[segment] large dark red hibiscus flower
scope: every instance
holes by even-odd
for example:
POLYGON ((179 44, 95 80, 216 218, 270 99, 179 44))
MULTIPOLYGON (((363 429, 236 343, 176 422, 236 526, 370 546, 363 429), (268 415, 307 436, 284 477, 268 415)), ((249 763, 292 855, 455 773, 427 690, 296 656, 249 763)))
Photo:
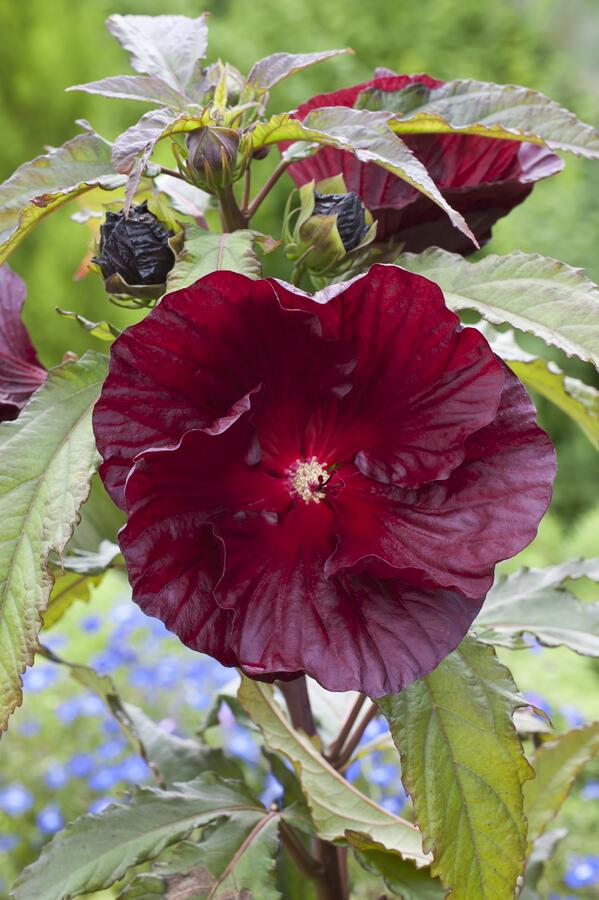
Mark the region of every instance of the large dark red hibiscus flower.
POLYGON ((137 604, 160 619, 188 645, 262 680, 308 673, 330 690, 362 690, 373 696, 396 691, 433 669, 463 638, 491 585, 495 561, 515 554, 531 540, 550 498, 555 458, 550 441, 535 423, 534 407, 520 383, 494 354, 478 330, 462 328, 435 284, 395 266, 377 265, 362 276, 312 297, 286 284, 219 271, 162 300, 143 322, 130 328, 114 343, 109 374, 93 417, 97 443, 104 460, 100 471, 108 490, 129 518, 119 537, 137 604))
POLYGON ((6 264, 0 267, 0 422, 15 419, 32 394, 45 380, 46 371, 39 361, 26 329, 21 319, 21 311, 25 297, 25 285, 21 278, 9 269, 6 264))
MULTIPOLYGON (((536 181, 560 171, 563 166, 561 159, 546 148, 527 143, 465 135, 401 135, 405 142, 424 165, 450 205, 462 214, 481 245, 489 240, 493 224, 527 197, 536 181)), ((362 163, 350 153, 332 148, 323 148, 314 155, 291 166, 289 171, 298 187, 311 180, 317 181, 342 173, 348 191, 356 193, 378 222, 377 241, 393 239, 404 243, 406 251, 419 252, 434 245, 453 252, 470 253, 476 249, 465 235, 453 227, 443 210, 410 185, 373 163, 362 163)), ((316 96, 299 107, 295 115, 302 120, 314 109, 333 106, 353 107, 361 91, 371 87, 383 92, 395 92, 417 82, 433 89, 445 83, 423 74, 413 75, 387 75, 335 92, 316 96)))

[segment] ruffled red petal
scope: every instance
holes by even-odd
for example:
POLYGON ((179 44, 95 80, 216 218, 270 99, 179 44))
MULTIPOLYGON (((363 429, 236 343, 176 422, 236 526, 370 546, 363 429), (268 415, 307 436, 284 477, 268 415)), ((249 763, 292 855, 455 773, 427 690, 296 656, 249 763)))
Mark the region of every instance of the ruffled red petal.
POLYGON ((396 266, 377 265, 338 291, 328 289, 314 297, 291 291, 283 283, 273 282, 279 299, 286 308, 317 309, 324 336, 332 341, 339 340, 351 346, 357 364, 351 375, 352 389, 334 405, 323 405, 310 419, 310 442, 307 452, 335 464, 353 461, 367 477, 408 487, 447 477, 464 458, 464 439, 493 420, 504 383, 503 368, 480 333, 474 329, 462 329, 457 316, 447 309, 439 287, 396 266))
POLYGON ((109 373, 93 415, 98 448, 104 459, 100 473, 109 492, 117 504, 124 508, 124 482, 136 456, 150 447, 175 446, 187 430, 207 427, 214 421, 235 413, 235 403, 262 383, 267 389, 270 411, 278 407, 281 413, 313 403, 321 391, 334 391, 345 381, 352 364, 348 347, 328 347, 318 332, 318 321, 313 315, 283 312, 271 286, 265 281, 257 281, 229 271, 219 271, 202 279, 193 286, 164 298, 140 324, 126 330, 113 344, 109 373))
POLYGON ((11 420, 15 418, 37 388, 42 384, 46 377, 46 371, 40 363, 27 331, 21 319, 21 312, 26 294, 25 284, 20 277, 5 265, 0 266, 0 421, 11 420))
POLYGON ((419 590, 396 579, 380 580, 369 575, 326 578, 323 573, 325 561, 331 547, 332 512, 324 505, 297 505, 280 517, 249 513, 219 521, 216 530, 225 552, 224 572, 215 594, 218 604, 236 613, 231 637, 236 655, 246 674, 260 679, 274 672, 306 672, 330 691, 358 690, 374 697, 398 691, 434 668, 461 640, 481 607, 481 600, 471 601, 447 590, 419 590))
POLYGON ((534 406, 518 379, 506 367, 506 383, 494 422, 467 438, 465 460, 446 480, 433 482, 413 491, 379 485, 357 473, 352 480, 345 475, 345 489, 332 500, 336 515, 335 529, 340 542, 326 565, 326 573, 332 576, 343 570, 368 571, 387 577, 397 575, 423 587, 437 584, 471 598, 483 597, 492 585, 494 564, 514 555, 530 543, 551 498, 551 488, 556 466, 555 453, 550 440, 537 424, 534 406))

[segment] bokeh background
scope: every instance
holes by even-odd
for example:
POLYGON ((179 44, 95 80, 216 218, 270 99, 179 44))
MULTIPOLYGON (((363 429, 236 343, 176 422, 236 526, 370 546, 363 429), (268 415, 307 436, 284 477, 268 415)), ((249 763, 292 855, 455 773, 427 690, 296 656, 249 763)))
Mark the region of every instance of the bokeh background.
MULTIPOLYGON (((190 0, 0 0, 0 182, 47 145, 59 145, 77 132, 76 119, 86 118, 105 136, 112 139, 145 112, 145 106, 65 92, 67 86, 129 71, 126 55, 102 26, 110 13, 210 13, 209 59, 226 59, 246 73, 256 59, 278 50, 303 52, 351 45, 356 55, 328 62, 283 83, 272 92, 272 112, 292 108, 308 96, 367 79, 379 64, 404 72, 425 71, 444 80, 461 77, 524 84, 548 95, 599 126, 599 0, 420 0, 416 2, 345 0, 205 0, 204 4, 190 0)), ((93 696, 82 693, 63 670, 41 661, 26 678, 26 699, 0 749, 0 894, 62 822, 90 809, 96 810, 118 791, 147 777, 143 761, 130 753, 93 696)), ((47 636, 47 641, 68 658, 92 662, 115 677, 127 698, 146 706, 170 730, 193 732, 214 693, 231 675, 179 646, 151 621, 141 619, 127 597, 126 582, 115 574, 95 593, 90 604, 77 604, 47 636)), ((72 206, 44 220, 11 258, 11 265, 26 279, 29 296, 25 317, 44 363, 59 363, 65 350, 83 351, 87 340, 75 324, 55 314, 56 305, 95 319, 107 317, 121 328, 135 319, 135 314, 111 307, 96 276, 73 280, 88 245, 88 230, 70 220, 72 206)), ((599 164, 568 156, 565 172, 536 186, 531 197, 496 227, 492 244, 483 252, 536 251, 582 267, 599 282, 599 164)), ((540 418, 558 445, 559 471, 554 502, 535 542, 510 569, 520 564, 547 565, 570 557, 599 555, 599 456, 572 423, 540 402, 540 418)), ((599 716, 599 665, 566 652, 536 649, 504 655, 522 688, 550 709, 558 730, 599 716)), ((582 775, 558 822, 570 831, 551 865, 545 884, 547 897, 599 897, 599 766, 582 775)), ((396 810, 404 801, 396 770, 383 751, 365 764, 376 796, 396 810)), ((253 738, 223 716, 222 736, 258 780, 262 777, 253 738)), ((259 228, 279 237, 282 208, 291 185, 284 178, 256 222, 259 228)), ((570 373, 598 385, 596 373, 557 354, 552 355, 570 373)), ((265 177, 274 164, 273 153, 263 164, 265 177)))

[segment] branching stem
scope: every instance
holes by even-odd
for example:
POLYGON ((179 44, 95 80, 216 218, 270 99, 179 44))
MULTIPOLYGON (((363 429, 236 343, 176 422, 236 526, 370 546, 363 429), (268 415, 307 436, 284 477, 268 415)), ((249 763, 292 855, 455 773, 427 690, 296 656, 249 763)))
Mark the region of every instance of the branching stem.
POLYGON ((358 745, 368 724, 375 718, 378 713, 378 707, 373 702, 371 706, 365 714, 360 722, 347 741, 337 758, 334 766, 338 769, 342 769, 350 759, 358 745))

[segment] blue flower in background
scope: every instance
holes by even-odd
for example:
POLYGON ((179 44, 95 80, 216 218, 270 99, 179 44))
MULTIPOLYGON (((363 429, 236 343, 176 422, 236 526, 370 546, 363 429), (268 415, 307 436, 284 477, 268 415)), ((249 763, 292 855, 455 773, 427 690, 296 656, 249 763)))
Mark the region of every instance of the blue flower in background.
POLYGON ((61 702, 56 708, 54 712, 63 724, 69 724, 77 718, 80 712, 79 698, 73 697, 61 702))
POLYGON ((44 774, 44 781, 47 787, 51 790, 58 790, 65 786, 70 780, 69 776, 64 766, 58 762, 51 762, 48 766, 44 774))
POLYGON ((564 882, 568 887, 576 889, 588 887, 599 883, 599 856, 587 856, 585 857, 573 857, 564 877, 564 882))
POLYGON ((584 800, 599 800, 599 782, 595 781, 591 781, 586 784, 582 789, 580 795, 584 800))
POLYGON ((282 798, 284 793, 284 788, 272 773, 268 773, 266 777, 263 790, 259 797, 265 807, 269 807, 275 802, 282 798))
POLYGON ((181 663, 179 659, 172 655, 162 656, 155 670, 155 675, 158 685, 163 688, 170 688, 179 683, 181 674, 181 663))
POLYGON ((147 764, 142 757, 135 755, 127 756, 116 768, 119 779, 131 783, 139 783, 145 781, 150 775, 150 770, 147 764))
POLYGON ((251 765, 257 764, 260 758, 260 752, 256 743, 252 738, 250 733, 247 729, 236 724, 226 731, 225 743, 228 750, 232 755, 236 756, 251 765))
POLYGON ((103 731, 108 734, 119 734, 121 730, 118 724, 112 717, 108 717, 103 721, 102 726, 103 731))
POLYGON ((111 760, 119 756, 126 747, 128 743, 122 738, 113 738, 103 743, 96 749, 96 753, 99 758, 103 760, 111 760))
POLYGON ((39 734, 41 726, 38 720, 32 718, 25 721, 21 723, 20 728, 20 734, 26 737, 30 737, 39 734))
POLYGON ((576 707, 570 704, 565 704, 558 707, 558 711, 565 719, 570 728, 577 728, 583 726, 586 721, 584 714, 576 707))
POLYGON ((152 688, 156 683, 156 678, 155 671, 149 666, 143 665, 139 665, 130 670, 128 678, 130 684, 135 688, 143 690, 147 688, 152 688))
POLYGON ((66 636, 61 634, 54 634, 50 636, 46 636, 44 642, 47 647, 51 650, 55 652, 64 648, 68 642, 66 636))
POLYGON ((371 721, 367 726, 361 739, 361 743, 367 743, 375 739, 389 730, 389 727, 385 719, 381 716, 371 721))
POLYGON ((53 834, 60 830, 64 827, 64 819, 60 808, 54 804, 49 804, 37 814, 36 821, 39 829, 46 834, 53 834))
POLYGON ((545 698, 538 694, 533 692, 528 692, 523 695, 531 704, 544 712, 547 716, 551 716, 551 707, 549 703, 545 698))
POLYGON ((99 797, 92 801, 88 808, 88 812, 98 815, 102 813, 108 806, 115 802, 113 797, 99 797))
POLYGON ((397 815, 401 814, 406 802, 404 794, 397 796, 389 796, 385 797, 380 801, 380 805, 385 809, 393 814, 397 815))
POLYGON ((361 775, 362 771, 362 764, 361 760, 356 760, 349 766, 345 773, 345 777, 351 784, 361 775))
POLYGON ((13 782, 0 789, 0 809, 10 815, 20 815, 29 810, 33 805, 34 799, 32 794, 28 789, 18 782, 13 782))
POLYGON ((399 771, 396 765, 390 764, 386 764, 378 766, 372 766, 370 773, 370 781, 374 784, 384 788, 392 784, 399 784, 400 780, 399 771))
POLYGON ((116 605, 111 612, 111 620, 117 623, 120 624, 136 619, 138 619, 142 616, 141 611, 132 601, 126 601, 116 605))
POLYGON ((92 756, 86 753, 72 755, 68 763, 68 770, 69 774, 75 777, 87 777, 93 771, 94 763, 92 756))
POLYGON ((2 834, 0 837, 0 853, 8 853, 17 847, 20 842, 20 837, 15 834, 2 834))
POLYGON ((45 689, 58 680, 58 671, 56 665, 49 664, 38 664, 31 668, 27 669, 23 676, 23 683, 25 690, 33 693, 37 693, 45 689))
POLYGON ((212 699, 212 693, 201 686, 200 683, 192 682, 188 679, 186 679, 183 686, 183 697, 185 703, 195 709, 201 710, 209 707, 212 699))
POLYGON ((91 614, 84 617, 81 621, 81 628, 88 633, 94 633, 101 629, 103 622, 101 617, 96 614, 91 614))
POLYGON ((92 659, 91 666, 100 674, 111 674, 121 666, 135 663, 137 659, 136 653, 129 647, 122 647, 113 647, 106 649, 92 659))
POLYGON ((119 766, 100 769, 93 773, 88 780, 88 784, 91 789, 97 791, 104 791, 109 790, 115 786, 121 779, 121 771, 119 766))
POLYGON ((98 695, 90 693, 85 693, 79 697, 78 705, 80 714, 86 716, 97 716, 104 715, 106 711, 106 707, 103 701, 98 695))

